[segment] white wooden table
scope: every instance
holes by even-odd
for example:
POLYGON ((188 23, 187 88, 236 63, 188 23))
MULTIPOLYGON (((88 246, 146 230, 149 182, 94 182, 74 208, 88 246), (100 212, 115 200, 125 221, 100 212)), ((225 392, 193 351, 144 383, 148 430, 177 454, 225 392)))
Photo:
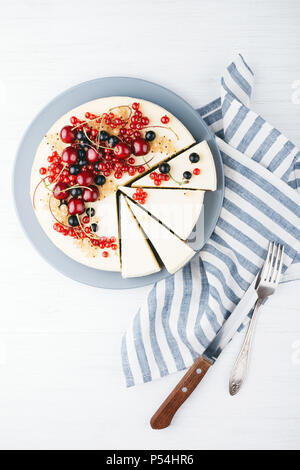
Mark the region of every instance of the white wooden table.
POLYGON ((117 0, 113 2, 54 0, 1 0, 0 33, 1 167, 2 171, 0 212, 1 218, 0 399, 0 448, 7 449, 152 449, 233 449, 248 448, 288 449, 300 447, 300 282, 293 282, 280 287, 277 295, 268 302, 260 319, 248 383, 238 397, 230 398, 227 391, 229 372, 242 337, 237 337, 224 353, 207 379, 184 406, 169 429, 160 432, 151 430, 148 423, 150 416, 182 374, 173 375, 160 381, 128 390, 124 387, 119 354, 121 336, 149 288, 114 293, 77 284, 61 275, 43 261, 23 235, 14 212, 11 189, 11 173, 15 151, 22 134, 39 109, 60 92, 76 83, 101 76, 118 75, 140 77, 160 83, 180 94, 196 107, 218 96, 220 74, 237 52, 242 52, 257 74, 252 106, 300 146, 299 124, 300 106, 292 96, 300 76, 299 1, 201 1, 117 0))

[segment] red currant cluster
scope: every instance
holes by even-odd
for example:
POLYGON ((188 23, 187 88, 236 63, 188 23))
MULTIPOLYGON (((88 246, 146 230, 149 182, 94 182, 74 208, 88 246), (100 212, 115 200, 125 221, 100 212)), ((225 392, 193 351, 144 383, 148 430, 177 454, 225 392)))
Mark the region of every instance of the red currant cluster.
POLYGON ((134 193, 132 197, 135 201, 140 202, 138 203, 144 205, 148 196, 147 192, 145 191, 141 188, 137 188, 135 193, 134 193))
POLYGON ((165 174, 156 172, 155 171, 150 174, 150 178, 154 180, 154 184, 157 186, 159 186, 161 185, 163 181, 169 181, 170 177, 169 174, 165 174))

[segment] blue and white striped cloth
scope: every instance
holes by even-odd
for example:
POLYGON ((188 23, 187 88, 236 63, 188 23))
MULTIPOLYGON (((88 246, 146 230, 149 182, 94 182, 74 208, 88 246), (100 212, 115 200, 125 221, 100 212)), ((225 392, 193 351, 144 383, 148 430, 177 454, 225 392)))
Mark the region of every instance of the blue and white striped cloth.
POLYGON ((135 316, 122 341, 122 362, 127 386, 143 383, 189 367, 208 345, 240 300, 265 260, 269 239, 285 244, 284 270, 286 279, 300 278, 300 150, 276 129, 249 108, 250 99, 253 83, 253 73, 240 54, 235 61, 227 68, 221 82, 221 97, 198 111, 216 136, 216 140, 221 152, 225 171, 225 195, 223 207, 214 233, 196 258, 174 275, 154 285, 147 299, 135 316))

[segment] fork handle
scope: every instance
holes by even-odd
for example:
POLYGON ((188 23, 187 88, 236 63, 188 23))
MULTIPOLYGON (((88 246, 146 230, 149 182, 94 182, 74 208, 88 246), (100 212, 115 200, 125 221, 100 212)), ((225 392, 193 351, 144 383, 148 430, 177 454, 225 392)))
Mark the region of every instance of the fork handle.
POLYGON ((151 419, 150 424, 153 429, 162 429, 168 427, 172 420, 176 412, 179 408, 191 394, 206 374, 212 364, 212 362, 202 356, 200 356, 188 370, 181 380, 158 409, 151 419))
POLYGON ((250 352, 254 334, 258 313, 260 307, 262 303, 263 299, 259 298, 255 305, 253 314, 249 324, 247 332, 243 343, 242 348, 237 358, 232 371, 229 383, 229 390, 231 395, 236 395, 239 391, 243 384, 246 377, 248 367, 250 352))

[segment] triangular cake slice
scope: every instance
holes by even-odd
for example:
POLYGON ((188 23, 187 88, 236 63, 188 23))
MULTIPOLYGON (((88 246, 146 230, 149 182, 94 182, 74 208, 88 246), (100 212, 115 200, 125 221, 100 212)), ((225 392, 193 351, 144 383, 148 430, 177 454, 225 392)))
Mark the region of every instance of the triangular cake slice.
MULTIPOLYGON (((203 141, 191 147, 187 150, 173 157, 167 162, 170 167, 169 177, 167 181, 162 180, 160 186, 162 188, 200 189, 203 190, 216 190, 217 186, 216 170, 215 169, 214 158, 206 141, 203 141), (188 179, 184 173, 187 173, 190 178, 188 179)), ((151 172, 133 182, 132 187, 157 187, 155 183, 155 179, 152 179, 151 172)), ((157 168, 158 174, 160 170, 157 168)))
MULTIPOLYGON (((151 188, 147 188, 143 191, 147 194, 146 200, 142 207, 146 210, 153 216, 162 222, 165 226, 171 230, 183 240, 187 239, 196 224, 201 212, 205 191, 199 190, 187 190, 165 189, 164 190, 151 188)), ((135 197, 137 189, 129 187, 118 187, 122 192, 138 203, 135 197)))
POLYGON ((121 256, 122 276, 125 278, 145 276, 160 271, 160 267, 152 251, 128 205, 124 196, 120 196, 120 222, 121 244, 121 256))
POLYGON ((182 267, 194 256, 195 252, 184 242, 166 228, 159 222, 151 216, 139 206, 133 202, 127 199, 130 207, 138 222, 152 244, 168 271, 172 274, 179 270, 182 267))

